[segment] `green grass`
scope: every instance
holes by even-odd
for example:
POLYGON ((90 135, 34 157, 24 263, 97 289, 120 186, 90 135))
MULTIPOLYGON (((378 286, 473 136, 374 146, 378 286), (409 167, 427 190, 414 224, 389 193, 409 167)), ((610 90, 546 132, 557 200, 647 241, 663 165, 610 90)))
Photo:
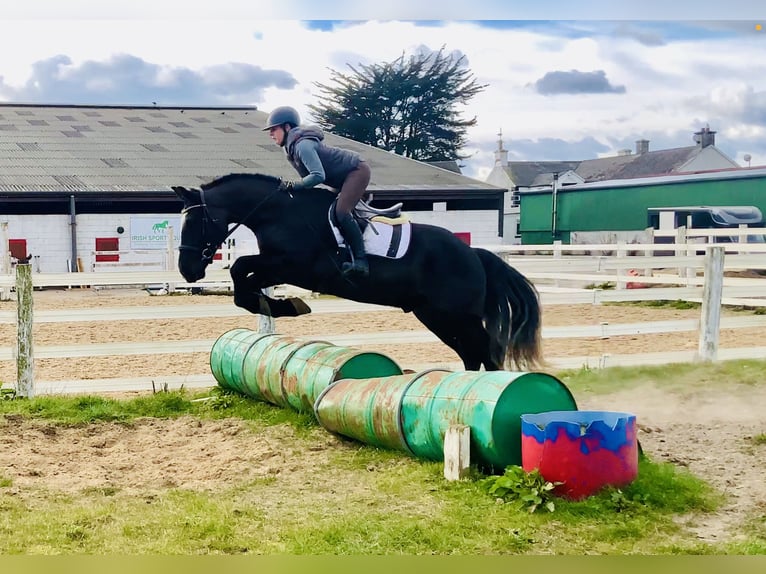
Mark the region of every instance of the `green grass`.
POLYGON ((607 369, 592 369, 584 367, 579 369, 570 369, 559 371, 556 375, 576 395, 580 392, 605 393, 633 387, 637 384, 648 385, 679 392, 691 393, 724 384, 729 385, 733 388, 747 388, 763 384, 766 373, 766 360, 738 360, 709 363, 681 363, 652 366, 611 367, 607 369))
MULTIPOLYGON (((103 422, 129 423, 143 417, 170 418, 184 416, 207 420, 231 418, 247 421, 254 440, 268 429, 285 424, 295 431, 280 444, 287 452, 304 453, 325 449, 324 460, 305 470, 292 464, 284 473, 241 482, 236 477, 224 478, 215 491, 155 487, 136 490, 111 486, 87 487, 71 492, 19 486, 6 474, 0 474, 0 554, 331 554, 465 554, 766 554, 766 518, 755 516, 737 528, 744 537, 715 543, 700 541, 685 525, 721 506, 724 497, 684 468, 642 457, 637 480, 623 489, 609 489, 579 502, 555 497, 555 509, 531 511, 518 501, 499 499, 488 492, 488 478, 474 470, 466 481, 445 482, 442 463, 414 459, 404 454, 341 439, 328 448, 326 433, 309 414, 300 414, 216 389, 205 392, 172 391, 128 400, 117 400, 95 396, 73 397, 60 396, 0 401, 0 416, 39 418, 56 425, 88 425, 103 422)), ((639 385, 656 385, 689 393, 712 384, 743 386, 762 384, 766 370, 765 361, 734 361, 704 365, 685 364, 643 368, 566 371, 558 375, 575 394, 606 392, 639 385)), ((753 449, 766 444, 766 434, 752 437, 753 449)))

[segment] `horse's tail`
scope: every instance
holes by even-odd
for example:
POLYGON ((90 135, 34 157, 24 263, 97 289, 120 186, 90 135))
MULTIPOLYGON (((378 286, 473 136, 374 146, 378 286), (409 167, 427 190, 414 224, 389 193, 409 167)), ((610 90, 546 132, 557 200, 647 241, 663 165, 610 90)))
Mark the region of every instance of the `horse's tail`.
POLYGON ((480 248, 474 248, 485 269, 486 279, 486 289, 484 313, 484 325, 491 338, 490 357, 494 364, 522 370, 527 370, 544 365, 541 349, 541 334, 542 312, 537 289, 526 277, 494 253, 480 248))

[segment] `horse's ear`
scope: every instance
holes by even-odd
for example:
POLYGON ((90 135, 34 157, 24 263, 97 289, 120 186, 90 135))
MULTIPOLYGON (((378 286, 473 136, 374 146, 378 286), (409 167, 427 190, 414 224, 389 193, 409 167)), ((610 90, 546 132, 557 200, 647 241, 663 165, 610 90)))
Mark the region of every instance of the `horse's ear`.
POLYGON ((195 200, 194 191, 185 187, 181 186, 171 186, 171 188, 176 194, 176 195, 186 203, 189 203, 195 200))

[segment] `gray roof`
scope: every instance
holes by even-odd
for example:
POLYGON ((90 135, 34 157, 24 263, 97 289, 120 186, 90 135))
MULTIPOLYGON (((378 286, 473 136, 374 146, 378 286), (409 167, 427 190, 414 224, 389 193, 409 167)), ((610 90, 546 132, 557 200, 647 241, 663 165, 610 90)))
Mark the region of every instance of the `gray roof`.
MULTIPOLYGON (((172 185, 198 186, 202 182, 231 173, 261 173, 294 179, 297 174, 285 159, 283 150, 270 140, 267 132, 261 131, 268 114, 253 107, 204 107, 67 106, 0 103, 0 192, 40 192, 169 191, 172 185)), ((372 168, 370 191, 439 192, 503 191, 498 187, 448 170, 435 167, 327 133, 325 143, 361 152, 372 168)))
POLYGON ((700 152, 701 148, 697 146, 690 146, 663 150, 651 151, 639 154, 620 155, 589 160, 569 161, 509 162, 505 170, 510 179, 519 187, 527 187, 550 184, 552 180, 552 173, 558 172, 573 171, 587 182, 665 175, 676 171, 700 152))

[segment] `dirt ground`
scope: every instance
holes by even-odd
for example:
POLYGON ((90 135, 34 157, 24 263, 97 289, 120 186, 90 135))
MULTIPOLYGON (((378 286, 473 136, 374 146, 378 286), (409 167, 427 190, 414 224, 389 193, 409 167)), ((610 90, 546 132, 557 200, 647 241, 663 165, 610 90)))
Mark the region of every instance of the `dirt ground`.
MULTIPOLYGON (((11 479, 15 490, 39 487, 68 491, 101 486, 124 488, 163 487, 215 488, 217 484, 232 485, 232 476, 243 480, 303 468, 323 451, 302 452, 283 449, 284 428, 253 436, 240 422, 202 422, 187 418, 171 421, 143 420, 129 426, 104 424, 78 428, 61 428, 8 416, 0 419, 0 476, 11 479)), ((676 392, 658 388, 625 390, 605 395, 577 397, 579 409, 626 411, 636 413, 642 447, 653 459, 667 461, 687 468, 727 495, 726 507, 706 520, 687 523, 702 540, 719 541, 738 536, 738 526, 749 517, 766 516, 766 445, 754 443, 753 438, 766 434, 766 384, 753 388, 721 391, 711 387, 705 394, 676 392)), ((241 318, 136 320, 120 322, 41 323, 34 326, 35 345, 212 339, 235 327, 258 328, 257 316, 241 318)), ((197 374, 209 372, 207 352, 194 354, 50 359, 35 360, 35 375, 41 380, 54 380, 197 374)), ((46 309, 233 303, 230 296, 151 296, 143 290, 47 290, 35 293, 35 310, 46 309)), ((424 329, 412 316, 395 310, 369 313, 309 315, 276 321, 277 333, 306 336, 424 329)), ((545 339, 544 354, 547 358, 697 349, 696 332, 584 339, 545 339)), ((699 318, 699 310, 650 309, 630 306, 557 305, 544 308, 544 326, 591 325, 699 318)), ((383 352, 407 369, 409 364, 456 361, 458 357, 441 343, 397 344, 359 348, 383 352)), ((766 329, 722 330, 720 347, 766 346, 766 329)), ((0 381, 15 381, 15 363, 0 360, 0 381)), ((14 341, 15 327, 0 323, 0 341, 14 341)), ((344 448, 329 433, 326 447, 344 448)), ((0 302, 0 310, 15 310, 14 302, 0 302)))

